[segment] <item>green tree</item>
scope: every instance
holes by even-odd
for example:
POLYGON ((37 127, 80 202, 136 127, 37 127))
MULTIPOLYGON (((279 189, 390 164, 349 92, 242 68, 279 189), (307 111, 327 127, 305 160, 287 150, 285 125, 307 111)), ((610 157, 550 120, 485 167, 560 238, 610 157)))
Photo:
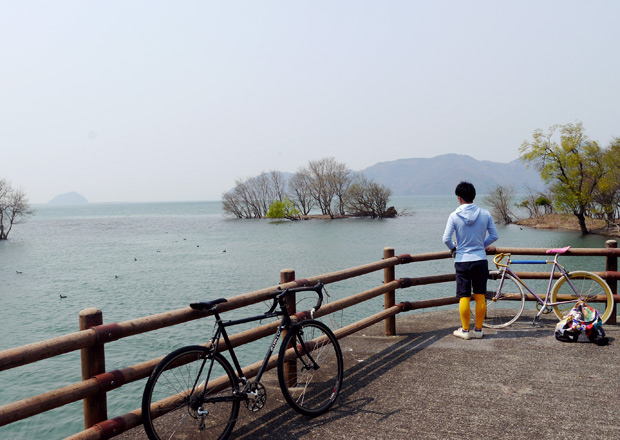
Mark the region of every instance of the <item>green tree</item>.
POLYGON ((517 207, 521 208, 525 208, 528 212, 530 218, 538 218, 541 214, 541 208, 544 209, 544 215, 553 212, 550 196, 535 190, 527 186, 526 187, 527 193, 526 198, 516 205, 517 207))
POLYGON ((597 205, 597 210, 602 214, 609 225, 613 224, 618 217, 618 210, 620 203, 620 137, 613 139, 609 146, 605 151, 604 156, 604 164, 606 168, 606 173, 599 182, 594 198, 597 205))
POLYGON ((534 204, 537 208, 541 206, 544 210, 546 215, 547 214, 552 213, 553 209, 552 204, 548 197, 544 195, 539 195, 534 202, 534 204))
POLYGON ((277 200, 272 203, 269 208, 267 215, 268 218, 285 218, 293 220, 299 219, 300 212, 289 199, 285 198, 284 200, 277 200))
POLYGON ((577 217, 582 234, 588 234, 585 218, 593 202, 595 191, 599 182, 605 176, 604 154, 596 142, 589 140, 585 134, 582 122, 573 124, 553 125, 546 133, 539 129, 534 131, 532 140, 523 142, 520 148, 521 159, 536 166, 539 170, 542 178, 550 187, 553 193, 555 205, 561 210, 573 214, 577 217), (559 129, 559 144, 553 137, 559 129))

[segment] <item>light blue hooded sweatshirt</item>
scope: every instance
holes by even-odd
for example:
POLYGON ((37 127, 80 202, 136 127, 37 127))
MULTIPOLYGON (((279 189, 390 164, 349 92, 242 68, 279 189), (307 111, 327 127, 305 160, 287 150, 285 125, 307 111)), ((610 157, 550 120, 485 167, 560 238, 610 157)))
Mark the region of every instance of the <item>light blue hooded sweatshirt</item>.
POLYGON ((450 250, 454 249, 452 237, 456 233, 456 244, 457 250, 455 260, 457 262, 463 262, 485 260, 486 256, 485 248, 494 242, 498 239, 498 233, 493 220, 489 212, 472 203, 460 205, 449 217, 443 237, 443 241, 450 250))

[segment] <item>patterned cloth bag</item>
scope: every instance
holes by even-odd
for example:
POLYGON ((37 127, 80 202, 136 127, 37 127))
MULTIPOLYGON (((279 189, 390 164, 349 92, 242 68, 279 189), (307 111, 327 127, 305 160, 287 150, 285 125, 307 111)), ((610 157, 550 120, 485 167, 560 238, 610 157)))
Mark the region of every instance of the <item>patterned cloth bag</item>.
POLYGON ((601 319, 598 310, 590 307, 580 301, 573 308, 556 326, 555 335, 556 339, 563 342, 576 342, 583 331, 587 338, 598 345, 607 345, 609 341, 604 332, 601 319))

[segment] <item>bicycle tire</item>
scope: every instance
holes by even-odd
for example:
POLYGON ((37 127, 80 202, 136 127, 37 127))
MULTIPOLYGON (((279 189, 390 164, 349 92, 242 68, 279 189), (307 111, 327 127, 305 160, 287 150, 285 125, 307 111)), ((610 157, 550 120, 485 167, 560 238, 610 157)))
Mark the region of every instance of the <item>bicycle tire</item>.
POLYGON ((188 346, 176 350, 168 355, 156 366, 148 380, 143 393, 142 408, 143 426, 150 440, 195 439, 205 440, 215 439, 222 440, 228 437, 236 422, 240 405, 240 399, 232 393, 238 388, 238 379, 229 362, 219 353, 213 354, 212 351, 202 346, 188 346), (201 401, 199 395, 204 386, 211 389, 201 401), (199 416, 197 410, 201 407, 209 413, 204 417, 199 416))
POLYGON ((337 339, 331 330, 323 323, 315 320, 307 320, 294 325, 290 329, 283 340, 280 348, 277 365, 279 384, 284 397, 290 406, 300 414, 312 417, 325 413, 333 404, 342 388, 343 378, 343 360, 341 350, 337 339))
POLYGON ((570 311, 574 306, 577 301, 582 300, 591 307, 596 308, 599 312, 603 324, 608 320, 612 313, 614 304, 611 290, 605 281, 597 275, 593 273, 585 271, 575 271, 569 273, 569 278, 580 293, 581 297, 577 296, 567 282, 565 277, 561 277, 554 285, 551 294, 551 302, 566 301, 573 301, 566 304, 554 305, 553 310, 558 319, 563 319, 570 311), (604 297, 602 302, 592 300, 597 297, 604 297))
MULTIPOLYGON (((487 282, 487 290, 485 297, 487 309, 483 326, 489 328, 503 328, 508 326, 515 322, 521 315, 524 309, 525 303, 525 296, 522 286, 510 274, 506 274, 502 287, 502 291, 498 293, 498 289, 500 280, 489 279, 487 282)), ((473 309, 472 314, 475 320, 475 314, 473 309)))

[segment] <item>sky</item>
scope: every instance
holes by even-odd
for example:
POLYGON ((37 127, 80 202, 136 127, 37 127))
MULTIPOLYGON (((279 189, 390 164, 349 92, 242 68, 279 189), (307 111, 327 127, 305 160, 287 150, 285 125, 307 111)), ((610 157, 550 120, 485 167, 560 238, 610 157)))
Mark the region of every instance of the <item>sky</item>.
POLYGON ((427 158, 449 153, 466 154, 480 160, 508 162, 519 158, 519 147, 538 127, 546 131, 551 125, 582 122, 589 138, 605 146, 620 133, 620 25, 620 2, 613 0, 475 1, 454 0, 324 1, 136 1, 0 0, 0 176, 25 191, 31 203, 46 203, 57 195, 75 191, 93 202, 216 201, 237 182, 273 170, 293 173, 310 161, 331 157, 357 171, 381 162, 410 158, 427 158))

